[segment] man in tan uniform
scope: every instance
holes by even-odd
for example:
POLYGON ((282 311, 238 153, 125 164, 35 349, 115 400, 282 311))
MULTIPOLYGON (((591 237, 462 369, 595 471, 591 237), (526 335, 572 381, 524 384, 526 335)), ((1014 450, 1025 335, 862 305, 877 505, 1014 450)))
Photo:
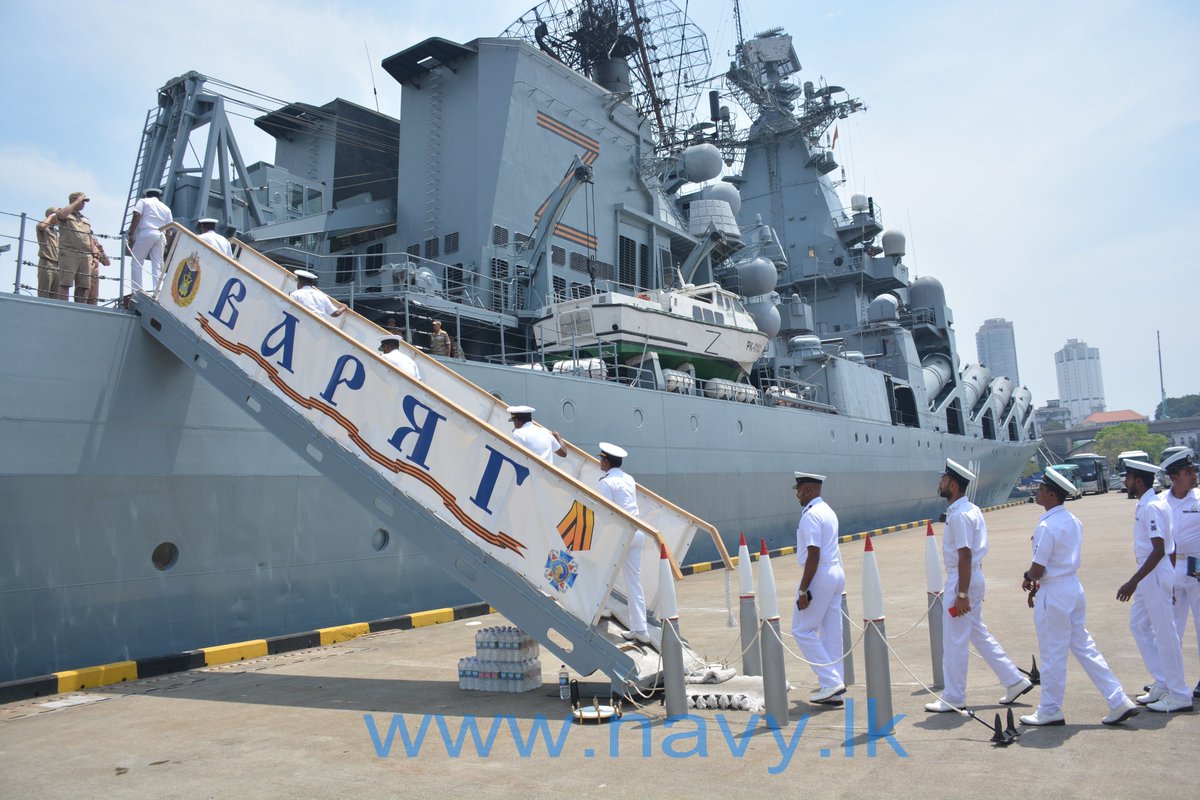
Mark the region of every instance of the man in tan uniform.
POLYGON ((59 225, 59 272, 58 299, 66 300, 73 284, 75 288, 75 302, 87 303, 92 281, 91 261, 93 252, 91 222, 81 213, 89 198, 82 192, 73 192, 69 197, 69 205, 58 209, 47 220, 56 219, 59 225))
POLYGON ((38 297, 53 298, 57 297, 59 278, 58 266, 59 254, 59 243, 58 222, 55 215, 57 208, 51 207, 45 210, 45 219, 36 225, 36 233, 39 247, 38 252, 38 297))

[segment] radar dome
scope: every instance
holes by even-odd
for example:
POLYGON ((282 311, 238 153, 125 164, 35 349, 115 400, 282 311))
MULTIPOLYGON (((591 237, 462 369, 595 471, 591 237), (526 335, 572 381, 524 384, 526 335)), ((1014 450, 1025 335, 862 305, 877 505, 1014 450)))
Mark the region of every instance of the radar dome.
POLYGON ((738 291, 747 298, 769 293, 775 289, 778 278, 778 274, 774 265, 770 260, 760 257, 737 264, 736 270, 739 284, 738 291))
POLYGON ((868 310, 868 320, 872 323, 876 323, 894 321, 898 320, 898 303, 895 297, 889 294, 885 294, 877 297, 871 301, 868 310))
POLYGON ((867 196, 860 194, 854 194, 851 198, 851 207, 854 212, 864 212, 868 210, 868 200, 867 196))
POLYGON ((910 307, 915 308, 937 308, 945 306, 945 293, 942 284, 935 278, 925 276, 919 278, 910 285, 909 292, 910 307))
POLYGON ((729 204, 732 211, 735 216, 740 212, 741 202, 741 198, 739 190, 728 182, 721 182, 705 187, 703 194, 704 199, 723 200, 729 204))
POLYGON ((706 143, 688 147, 683 154, 684 170, 688 181, 695 182, 703 182, 716 178, 721 174, 723 163, 720 152, 715 145, 706 143))
POLYGON ((752 317, 759 330, 767 336, 772 338, 777 335, 781 327, 781 318, 778 310, 774 302, 770 300, 754 303, 746 305, 746 310, 752 317))
POLYGON ((903 233, 893 230, 887 230, 882 235, 882 245, 885 255, 890 257, 903 256, 906 254, 906 238, 903 233))

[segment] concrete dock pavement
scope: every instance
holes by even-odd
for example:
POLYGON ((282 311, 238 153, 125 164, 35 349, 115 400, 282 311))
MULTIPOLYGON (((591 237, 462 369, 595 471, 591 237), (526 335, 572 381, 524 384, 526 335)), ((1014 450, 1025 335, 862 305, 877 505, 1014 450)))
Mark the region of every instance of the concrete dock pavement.
MULTIPOLYGON (((1012 747, 993 749, 985 726, 953 714, 927 714, 922 707, 930 698, 919 682, 930 682, 924 526, 873 538, 888 622, 895 731, 891 738, 869 739, 865 686, 851 685, 843 707, 811 706, 812 670, 788 655, 790 726, 773 732, 745 711, 702 710, 668 724, 662 705, 630 709, 619 726, 568 726, 555 682, 559 664, 543 650, 544 687, 521 695, 459 691, 455 663, 473 651, 477 625, 504 624, 498 615, 373 635, 329 646, 0 706, 0 797, 406 797, 468 794, 477 798, 627 797, 635 792, 656 798, 757 797, 782 791, 822 797, 975 797, 1031 794, 1071 797, 1183 797, 1194 792, 1191 773, 1200 751, 1200 713, 1163 715, 1146 712, 1116 729, 1100 725, 1107 706, 1074 659, 1069 660, 1064 727, 1027 729, 1012 747)), ((1128 693, 1149 681, 1128 628, 1129 605, 1115 601, 1116 590, 1134 571, 1131 537, 1133 503, 1116 492, 1067 504, 1085 525, 1082 580, 1088 595, 1088 629, 1128 693)), ((1028 669, 1037 646, 1031 611, 1019 586, 1040 508, 1028 505, 988 512, 987 598, 983 610, 991 631, 1018 665, 1028 669)), ((677 584, 681 626, 693 649, 714 661, 741 664, 739 631, 726 625, 725 576, 718 571, 689 576, 677 584)), ((981 659, 971 657, 967 704, 990 723, 1004 690, 981 659)), ((800 571, 793 556, 773 561, 785 631, 800 571)), ((861 585, 862 544, 841 545, 848 587, 861 585)), ((1183 642, 1188 682, 1200 679, 1194 631, 1183 642)), ((1037 706, 1038 688, 1014 706, 1019 715, 1037 706)), ((850 618, 860 627, 863 612, 850 592, 850 618)), ((599 675, 583 688, 608 685, 599 675)))

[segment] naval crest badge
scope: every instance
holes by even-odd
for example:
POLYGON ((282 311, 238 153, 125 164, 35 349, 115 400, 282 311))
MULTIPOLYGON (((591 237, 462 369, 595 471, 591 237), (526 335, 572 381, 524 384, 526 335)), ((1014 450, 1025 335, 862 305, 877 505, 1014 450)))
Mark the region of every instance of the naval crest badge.
POLYGON ((578 565, 574 557, 567 550, 550 550, 545 565, 545 576, 548 582, 559 592, 565 592, 571 588, 578 575, 578 565))
POLYGON ((178 263, 171 285, 171 294, 174 301, 179 307, 186 307, 194 300, 200 281, 200 265, 198 255, 193 252, 178 263))

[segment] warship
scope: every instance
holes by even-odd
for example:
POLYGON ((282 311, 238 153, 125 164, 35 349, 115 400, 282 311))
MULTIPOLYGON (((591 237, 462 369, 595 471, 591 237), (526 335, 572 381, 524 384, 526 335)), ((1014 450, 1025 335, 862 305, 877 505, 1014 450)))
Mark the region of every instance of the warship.
MULTIPOLYGON (((336 98, 322 105, 279 101, 194 72, 169 81, 146 116, 128 203, 157 187, 184 226, 206 217, 282 267, 314 271, 328 294, 425 349, 433 319, 451 333, 458 353, 438 360, 502 402, 534 406, 537 420, 590 453, 601 440, 621 442, 638 482, 716 527, 731 545, 741 533, 774 547, 791 544, 798 511, 791 488, 793 469, 826 473, 825 495, 848 532, 938 515, 937 476, 948 456, 977 472, 971 495, 980 506, 1002 502, 1037 446, 1030 392, 979 364, 960 363, 944 288, 930 275, 910 280, 903 234, 885 228, 882 205, 866 194, 842 202, 831 126, 865 107, 840 86, 795 79, 802 67, 789 34, 778 28, 739 38, 729 69, 713 71, 705 36, 671 0, 551 0, 534 7, 499 36, 460 43, 433 37, 383 59, 382 68, 403 87, 398 118, 336 98), (275 161, 245 164, 228 119, 234 107, 255 107, 257 128, 275 139, 275 161)), ((3 294, 0 486, 6 559, 0 571, 0 681, 452 605, 473 599, 400 516, 374 514, 144 332, 137 308, 102 308, 3 294)), ((720 548, 701 539, 687 552, 690 561, 711 560, 720 548)))

